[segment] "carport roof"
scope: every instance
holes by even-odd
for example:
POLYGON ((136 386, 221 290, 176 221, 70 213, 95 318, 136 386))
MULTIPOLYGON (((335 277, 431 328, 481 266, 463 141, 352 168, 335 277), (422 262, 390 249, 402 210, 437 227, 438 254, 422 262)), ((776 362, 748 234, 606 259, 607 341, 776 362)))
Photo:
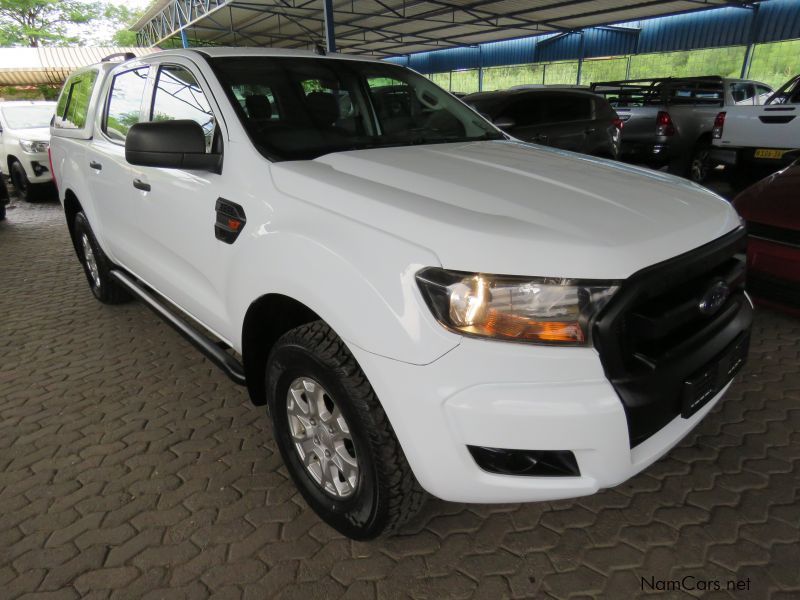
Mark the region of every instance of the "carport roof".
MULTIPOLYGON (((730 5, 740 6, 753 4, 727 0, 455 0, 332 0, 337 50, 343 52, 389 56, 550 33, 558 33, 590 27, 730 5)), ((131 29, 139 33, 140 44, 153 46, 184 31, 200 42, 209 44, 303 48, 324 45, 324 23, 323 0, 158 0, 131 29)))
POLYGON ((153 50, 141 48, 121 47, 12 47, 8 48, 0 48, 0 86, 13 85, 62 84, 70 73, 78 68, 100 62, 104 57, 112 54, 129 52, 138 56, 148 54, 153 50))

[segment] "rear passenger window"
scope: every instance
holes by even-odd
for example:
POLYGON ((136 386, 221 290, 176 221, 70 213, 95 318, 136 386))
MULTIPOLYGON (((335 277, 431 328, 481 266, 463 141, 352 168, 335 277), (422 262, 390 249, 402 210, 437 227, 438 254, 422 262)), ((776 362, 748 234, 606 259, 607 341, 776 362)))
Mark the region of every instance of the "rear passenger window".
POLYGON ((213 140, 216 124, 209 102, 193 74, 183 67, 172 65, 160 67, 154 94, 151 115, 151 121, 184 120, 192 120, 199 124, 203 130, 206 140, 206 150, 209 151, 213 140))
POLYGON ((558 122, 582 120, 588 120, 592 119, 592 108, 591 97, 587 96, 567 95, 552 98, 547 107, 548 122, 558 122))
POLYGON ((745 83, 732 83, 730 89, 733 100, 736 105, 754 105, 756 102, 756 96, 755 87, 753 84, 745 83))
POLYGON ((103 129, 110 139, 117 141, 124 142, 130 127, 140 121, 140 109, 149 67, 142 67, 134 70, 124 72, 115 76, 110 91, 104 120, 103 129))
POLYGON ((97 71, 93 70, 73 75, 66 83, 59 99, 56 110, 56 117, 54 121, 54 127, 61 129, 81 129, 85 126, 89 108, 89 103, 97 76, 97 71))
POLYGON ((756 103, 760 105, 765 104, 772 94, 773 90, 766 86, 760 85, 756 85, 757 94, 758 98, 756 103))
POLYGON ((516 127, 522 127, 535 125, 544 123, 547 119, 546 114, 546 101, 542 96, 529 95, 513 100, 502 112, 501 116, 513 120, 516 127))

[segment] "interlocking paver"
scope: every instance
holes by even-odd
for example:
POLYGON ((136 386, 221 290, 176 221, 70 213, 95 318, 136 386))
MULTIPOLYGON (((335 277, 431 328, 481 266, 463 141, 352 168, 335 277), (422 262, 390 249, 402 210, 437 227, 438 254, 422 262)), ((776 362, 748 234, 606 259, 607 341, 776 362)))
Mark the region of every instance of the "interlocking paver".
MULTIPOLYGON (((750 594, 713 593, 702 598, 800 598, 800 328, 800 321, 763 309, 757 315, 750 360, 723 403, 673 451, 642 474, 616 488, 586 498, 541 504, 467 506, 431 500, 401 535, 373 542, 351 542, 326 527, 305 505, 289 479, 271 437, 271 425, 263 410, 250 405, 245 395, 139 303, 106 308, 93 300, 68 241, 60 208, 53 202, 15 207, 0 228, 0 576, 1 598, 304 598, 629 598, 652 595, 642 587, 641 577, 751 579, 750 594)), ((653 597, 669 598, 675 595, 657 591, 653 597)))

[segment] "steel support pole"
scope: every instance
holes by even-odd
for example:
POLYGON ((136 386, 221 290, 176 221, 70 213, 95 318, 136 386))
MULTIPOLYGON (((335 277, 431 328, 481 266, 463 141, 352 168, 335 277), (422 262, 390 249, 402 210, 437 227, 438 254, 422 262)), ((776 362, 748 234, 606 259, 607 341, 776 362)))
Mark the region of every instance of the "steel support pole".
POLYGON ((189 48, 189 43, 186 32, 181 15, 180 9, 176 6, 176 13, 180 30, 181 43, 183 48, 189 48))
POLYGON ((324 25, 325 31, 326 53, 335 53, 336 51, 335 26, 332 0, 323 0, 324 14, 324 25))
POLYGON ((585 43, 584 32, 580 31, 579 36, 580 34, 579 50, 578 65, 576 82, 577 86, 581 84, 582 70, 585 51, 585 43))
POLYGON ((742 66, 741 74, 740 76, 742 79, 747 78, 750 70, 758 27, 759 4, 755 4, 750 10, 752 10, 752 18, 748 41, 742 66))
POLYGON ((478 92, 483 92, 483 65, 482 48, 479 44, 478 48, 479 52, 478 78, 478 92))

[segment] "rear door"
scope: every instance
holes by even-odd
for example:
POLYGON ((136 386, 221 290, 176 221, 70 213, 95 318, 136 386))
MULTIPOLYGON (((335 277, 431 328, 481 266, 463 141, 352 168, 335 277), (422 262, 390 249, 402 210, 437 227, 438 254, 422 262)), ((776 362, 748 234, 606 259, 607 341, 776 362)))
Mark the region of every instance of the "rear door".
POLYGON ((506 129, 510 134, 522 140, 543 144, 549 144, 542 131, 546 124, 545 103, 538 94, 515 94, 505 105, 496 117, 494 121, 511 119, 514 125, 506 129))
POLYGON ((597 129, 593 121, 594 117, 593 113, 594 109, 591 96, 587 94, 555 93, 543 93, 542 97, 546 100, 545 107, 546 121, 539 134, 545 136, 549 145, 562 149, 579 152, 584 151, 588 136, 597 133, 597 129))

